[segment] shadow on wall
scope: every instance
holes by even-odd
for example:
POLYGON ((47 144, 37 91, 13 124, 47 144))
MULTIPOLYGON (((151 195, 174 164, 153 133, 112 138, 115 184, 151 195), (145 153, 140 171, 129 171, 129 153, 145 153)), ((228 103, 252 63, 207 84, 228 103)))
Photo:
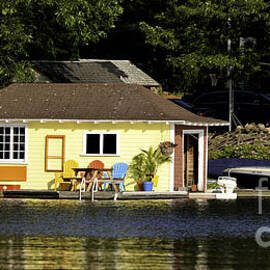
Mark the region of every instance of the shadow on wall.
POLYGON ((47 185, 48 189, 49 190, 53 190, 54 188, 55 179, 54 178, 50 180, 47 185))

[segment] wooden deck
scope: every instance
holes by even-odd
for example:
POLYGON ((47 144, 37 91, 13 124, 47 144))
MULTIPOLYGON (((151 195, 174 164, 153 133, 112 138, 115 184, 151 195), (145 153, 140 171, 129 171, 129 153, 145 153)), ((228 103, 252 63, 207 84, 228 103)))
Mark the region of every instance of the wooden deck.
POLYGON ((216 194, 214 193, 207 193, 199 192, 195 192, 193 193, 189 193, 189 199, 216 199, 216 194))
MULTIPOLYGON (((74 199, 79 200, 79 192, 61 191, 27 190, 13 190, 11 191, 0 191, 0 197, 5 198, 28 198, 49 199, 74 199)), ((184 191, 176 191, 174 192, 121 192, 117 193, 117 200, 128 200, 149 199, 173 199, 186 198, 188 197, 188 193, 184 191)), ((99 191, 94 193, 94 200, 113 200, 116 192, 105 191, 107 192, 99 191)), ((91 192, 82 192, 82 200, 91 200, 91 192)))
MULTIPOLYGON (((136 192, 122 192, 117 194, 117 200, 137 200, 160 199, 178 199, 182 198, 199 199, 215 199, 215 193, 207 193, 191 192, 189 193, 185 191, 163 192, 144 192, 138 191, 136 192)), ((24 198, 47 199, 70 199, 79 200, 79 192, 62 191, 42 190, 8 190, 4 191, 0 191, 0 198, 24 198)), ((255 190, 238 190, 237 195, 239 199, 250 198, 255 198, 259 196, 266 197, 264 198, 270 197, 270 190, 265 190, 261 191, 255 190)), ((94 193, 94 200, 114 200, 115 193, 110 191, 102 192, 104 191, 99 191, 94 193)), ((91 192, 86 192, 82 194, 82 200, 91 200, 91 192)))
POLYGON ((59 199, 59 195, 57 191, 43 190, 8 190, 4 191, 0 191, 0 197, 5 198, 28 198, 47 199, 59 199))
POLYGON ((241 189, 243 190, 238 190, 237 192, 238 198, 242 198, 255 197, 260 197, 258 196, 266 197, 270 197, 270 190, 264 190, 260 191, 256 190, 249 190, 241 189))

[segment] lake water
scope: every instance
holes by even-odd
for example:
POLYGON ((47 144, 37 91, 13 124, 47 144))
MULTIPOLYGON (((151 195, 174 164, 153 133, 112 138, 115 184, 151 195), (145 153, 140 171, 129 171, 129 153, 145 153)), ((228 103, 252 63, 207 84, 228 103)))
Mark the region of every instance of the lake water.
POLYGON ((100 201, 96 202, 68 200, 40 200, 0 199, 0 206, 1 219, 0 226, 0 269, 128 269, 168 269, 172 270, 197 269, 270 269, 270 248, 264 248, 258 245, 255 239, 255 232, 262 226, 270 226, 270 199, 262 201, 262 215, 258 215, 258 201, 254 199, 239 199, 235 201, 201 200, 190 200, 186 199, 176 200, 122 201, 100 201))

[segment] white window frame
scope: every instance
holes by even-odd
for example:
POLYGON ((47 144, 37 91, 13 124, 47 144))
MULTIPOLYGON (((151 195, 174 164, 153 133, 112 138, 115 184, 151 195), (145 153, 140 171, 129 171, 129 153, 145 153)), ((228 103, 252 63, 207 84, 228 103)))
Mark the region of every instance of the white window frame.
MULTIPOLYGON (((172 192, 174 191, 175 175, 174 171, 175 167, 175 152, 174 150, 171 156, 170 169, 170 174, 169 187, 169 191, 172 192)), ((175 143, 175 124, 170 124, 170 141, 174 143, 175 143)))
POLYGON ((119 132, 99 132, 89 131, 85 131, 83 135, 83 151, 82 156, 119 156, 120 154, 120 136, 119 132), (108 135, 106 134, 115 135, 116 135, 116 153, 114 154, 103 154, 103 139, 104 139, 103 135, 108 135), (100 141, 99 150, 99 154, 90 154, 86 153, 87 137, 87 135, 100 135, 100 141))
POLYGON ((10 156, 13 157, 13 143, 14 135, 13 131, 16 127, 20 128, 24 127, 25 129, 25 152, 24 159, 15 159, 11 158, 7 159, 0 159, 0 164, 10 164, 8 163, 17 164, 27 164, 28 160, 28 128, 27 124, 0 124, 0 127, 7 128, 7 127, 11 128, 10 139, 10 156))

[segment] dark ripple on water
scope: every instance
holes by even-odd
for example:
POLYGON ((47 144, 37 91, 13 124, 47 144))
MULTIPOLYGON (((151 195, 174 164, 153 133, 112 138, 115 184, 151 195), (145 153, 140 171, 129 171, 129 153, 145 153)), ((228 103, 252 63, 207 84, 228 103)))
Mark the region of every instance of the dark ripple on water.
POLYGON ((44 200, 10 200, 4 199, 0 201, 0 212, 1 216, 0 231, 0 235, 27 235, 88 237, 117 238, 143 237, 152 238, 170 238, 174 239, 206 237, 253 237, 256 230, 261 226, 266 226, 270 225, 270 200, 263 200, 263 215, 258 215, 258 203, 256 199, 248 200, 225 201, 209 200, 187 200, 157 201, 104 201, 92 202, 88 201, 44 200))
POLYGON ((53 200, 18 200, 0 199, 0 206, 1 219, 0 224, 0 269, 97 269, 166 269, 170 270, 187 269, 270 269, 269 250, 258 246, 254 238, 255 231, 261 226, 270 226, 270 200, 263 200, 263 215, 258 215, 258 200, 217 201, 208 200, 136 201, 105 201, 101 202, 53 200))

